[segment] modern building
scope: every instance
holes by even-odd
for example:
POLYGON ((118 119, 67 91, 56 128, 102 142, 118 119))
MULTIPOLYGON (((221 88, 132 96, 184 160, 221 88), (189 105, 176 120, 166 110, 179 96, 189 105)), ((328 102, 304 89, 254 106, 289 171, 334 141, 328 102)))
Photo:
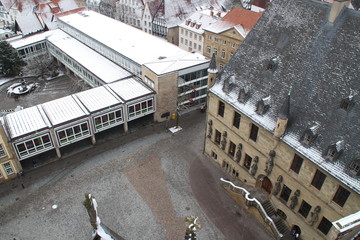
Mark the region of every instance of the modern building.
POLYGON ((241 44, 247 35, 258 20, 261 17, 263 9, 256 8, 260 11, 257 12, 250 10, 245 9, 241 7, 235 7, 227 13, 224 17, 219 19, 217 22, 205 27, 203 52, 204 56, 211 58, 212 54, 215 53, 217 66, 218 70, 222 70, 225 65, 231 58, 237 49, 241 44))
MULTIPOLYGON (((10 143, 16 154, 16 158, 11 155, 11 149, 8 145, 6 153, 3 150, 3 156, 15 158, 14 162, 10 165, 18 169, 22 161, 48 151, 55 150, 57 157, 62 157, 61 148, 85 139, 91 139, 92 144, 96 144, 96 134, 102 131, 122 125, 125 133, 128 131, 128 124, 137 119, 146 116, 152 115, 156 110, 156 93, 139 80, 132 78, 126 79, 61 98, 5 115, 2 119, 7 138, 1 143, 5 146, 10 143)), ((5 159, 4 164, 9 161, 5 159)))
POLYGON ((347 8, 350 1, 335 0, 333 4, 308 0, 273 0, 270 5, 235 53, 233 57, 218 75, 213 59, 209 70, 209 82, 212 86, 209 91, 205 152, 214 161, 232 176, 231 182, 223 180, 224 185, 240 204, 253 209, 252 213, 262 220, 263 224, 273 231, 275 237, 279 239, 290 231, 300 234, 300 239, 358 239, 360 227, 359 211, 360 207, 360 138, 358 133, 360 128, 360 115, 359 92, 360 86, 358 64, 360 53, 356 48, 360 40, 360 35, 357 27, 360 23, 360 12, 347 8), (264 195, 256 201, 252 198, 256 195, 252 188, 264 195), (251 197, 246 193, 251 192, 251 197))

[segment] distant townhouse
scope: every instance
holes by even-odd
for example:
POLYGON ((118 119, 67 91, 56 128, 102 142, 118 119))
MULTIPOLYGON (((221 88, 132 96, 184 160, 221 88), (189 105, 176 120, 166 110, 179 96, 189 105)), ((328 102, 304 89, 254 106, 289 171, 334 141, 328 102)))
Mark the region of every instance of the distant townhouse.
POLYGON ((190 51, 195 51, 203 54, 204 42, 204 28, 205 28, 214 23, 227 13, 217 11, 216 13, 211 9, 208 10, 198 11, 189 16, 189 18, 182 22, 179 26, 179 47, 185 50, 190 51))
POLYGON ((261 16, 263 12, 255 12, 239 7, 235 7, 227 13, 224 17, 220 19, 216 22, 203 29, 205 30, 204 37, 204 45, 203 52, 204 56, 211 58, 213 53, 215 54, 217 66, 217 69, 222 70, 225 65, 231 58, 237 49, 241 44, 245 38, 252 28, 256 23, 261 16))
POLYGON ((359 93, 360 86, 358 64, 360 52, 353 49, 360 41, 360 35, 356 28, 360 22, 360 12, 348 8, 350 1, 337 0, 332 4, 319 1, 303 0, 274 0, 250 32, 223 70, 219 73, 213 57, 209 69, 209 89, 205 153, 225 171, 232 175, 230 180, 221 180, 228 191, 239 203, 247 208, 252 208, 251 212, 272 232, 277 239, 287 239, 297 232, 300 239, 316 240, 321 239, 360 239, 360 150, 359 123, 360 116, 359 93), (257 198, 253 189, 260 193, 257 198))

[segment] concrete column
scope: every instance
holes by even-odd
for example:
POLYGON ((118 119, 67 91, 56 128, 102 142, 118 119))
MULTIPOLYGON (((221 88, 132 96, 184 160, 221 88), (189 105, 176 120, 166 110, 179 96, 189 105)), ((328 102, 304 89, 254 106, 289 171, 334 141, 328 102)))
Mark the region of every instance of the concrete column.
POLYGON ((124 125, 124 132, 127 133, 128 131, 128 124, 126 120, 123 125, 124 125))
POLYGON ((58 158, 61 158, 61 154, 58 142, 57 141, 56 134, 53 128, 52 130, 51 128, 50 133, 51 137, 53 141, 53 142, 56 152, 58 158))

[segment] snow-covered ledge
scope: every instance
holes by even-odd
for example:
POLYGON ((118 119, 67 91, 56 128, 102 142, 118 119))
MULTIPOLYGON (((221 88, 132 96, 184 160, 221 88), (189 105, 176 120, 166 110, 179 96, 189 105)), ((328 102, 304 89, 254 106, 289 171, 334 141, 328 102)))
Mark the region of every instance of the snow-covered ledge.
POLYGON ((278 237, 279 239, 283 237, 283 234, 280 233, 275 224, 273 220, 267 214, 261 203, 255 198, 251 198, 250 195, 250 194, 246 189, 235 185, 230 181, 220 178, 220 180, 224 183, 228 184, 231 187, 228 189, 233 190, 234 188, 240 190, 240 194, 245 198, 246 202, 247 205, 251 206, 255 206, 259 211, 264 220, 270 227, 278 237))

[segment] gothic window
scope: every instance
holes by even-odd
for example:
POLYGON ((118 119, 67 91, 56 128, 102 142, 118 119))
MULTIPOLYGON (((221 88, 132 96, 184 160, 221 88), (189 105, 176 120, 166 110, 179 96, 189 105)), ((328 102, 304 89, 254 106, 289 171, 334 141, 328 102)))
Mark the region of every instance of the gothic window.
POLYGON ((305 218, 307 218, 308 215, 312 207, 312 206, 305 201, 303 200, 301 205, 299 211, 298 211, 300 215, 301 215, 305 218))
POLYGON ((282 189, 282 191, 280 195, 280 198, 284 200, 286 202, 287 202, 291 194, 292 190, 285 185, 284 185, 282 189))
POLYGON ((234 157, 235 153, 236 145, 231 141, 230 140, 229 148, 228 152, 230 156, 234 157))
POLYGON ((350 192, 344 188, 340 186, 339 187, 333 199, 333 201, 339 205, 339 206, 343 207, 350 194, 350 192))
POLYGON ((241 116, 238 112, 234 111, 233 126, 237 128, 238 130, 240 125, 241 116))
POLYGON ((292 170, 297 173, 299 173, 301 167, 303 162, 303 158, 299 157, 296 153, 294 156, 294 158, 292 164, 290 168, 292 170))
POLYGON ((224 117, 225 104, 221 101, 219 99, 218 111, 218 115, 221 115, 219 116, 224 117))
POLYGON ((247 169, 249 170, 251 166, 252 160, 252 159, 249 155, 245 154, 244 166, 243 164, 243 166, 247 169))
POLYGON ((319 230, 325 235, 327 235, 330 230, 332 226, 332 224, 329 220, 324 217, 323 217, 318 227, 318 231, 319 230))
POLYGON ((254 124, 252 124, 249 138, 256 142, 258 134, 258 132, 259 128, 254 124))
POLYGON ((220 144, 221 138, 221 134, 217 129, 215 132, 215 143, 220 144))
POLYGON ((317 170, 312 181, 311 185, 312 185, 319 190, 320 190, 326 178, 326 175, 321 172, 322 171, 317 170))

